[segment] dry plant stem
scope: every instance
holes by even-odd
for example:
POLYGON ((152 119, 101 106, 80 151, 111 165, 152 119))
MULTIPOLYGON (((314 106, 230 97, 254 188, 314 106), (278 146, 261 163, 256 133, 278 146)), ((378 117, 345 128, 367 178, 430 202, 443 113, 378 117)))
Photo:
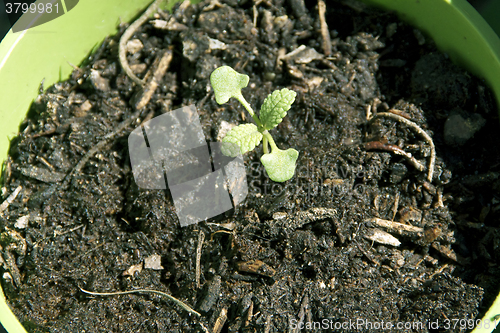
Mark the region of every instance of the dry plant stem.
POLYGON ((393 207, 392 214, 393 212, 392 218, 391 220, 393 221, 397 213, 399 205, 400 194, 399 190, 396 194, 393 207))
POLYGON ((199 322, 199 324, 203 330, 203 332, 208 333, 213 333, 209 331, 203 324, 204 323, 199 322))
POLYGON ((402 149, 399 147, 395 145, 385 144, 378 141, 373 141, 371 142, 365 143, 365 149, 369 150, 374 149, 389 151, 397 155, 399 155, 405 157, 416 169, 420 171, 424 171, 425 170, 425 166, 423 165, 414 158, 411 154, 406 152, 402 149))
POLYGON ((325 18, 326 6, 324 1, 320 0, 318 2, 318 9, 321 29, 321 33, 323 41, 322 45, 325 56, 329 56, 331 53, 331 43, 330 36, 327 23, 326 22, 325 18))
POLYGON ((432 274, 430 275, 428 279, 429 281, 433 279, 434 277, 435 276, 442 273, 449 265, 446 263, 432 274))
POLYGON ((22 187, 20 184, 7 198, 0 206, 0 215, 3 215, 3 211, 5 211, 9 206, 16 198, 22 189, 22 187))
POLYGON ((253 317, 253 312, 254 304, 252 300, 251 302, 247 312, 247 317, 244 323, 244 327, 250 326, 249 325, 253 317))
POLYGON ((126 54, 127 50, 126 45, 128 41, 138 28, 145 22, 146 22, 150 15, 154 13, 158 8, 159 3, 163 0, 155 0, 141 16, 127 28, 120 39, 119 46, 119 57, 120 63, 123 69, 128 76, 137 84, 142 86, 145 82, 137 77, 132 71, 129 66, 127 61, 126 54))
POLYGON ((415 233, 423 233, 424 229, 419 227, 413 226, 391 221, 378 218, 371 218, 364 221, 366 222, 370 222, 378 226, 383 227, 390 230, 401 231, 405 231, 415 233))
POLYGON ((97 296, 111 296, 131 294, 138 293, 151 293, 160 295, 165 297, 172 301, 190 313, 195 315, 199 317, 202 315, 181 301, 177 299, 166 293, 160 291, 149 289, 139 289, 127 291, 117 292, 93 292, 85 290, 80 287, 81 291, 87 294, 97 296))
POLYGON ((279 60, 287 60, 291 58, 297 54, 301 52, 307 48, 305 45, 300 45, 299 47, 292 51, 280 57, 279 60))
POLYGON ((227 307, 224 307, 221 311, 218 318, 217 319, 212 330, 213 333, 220 333, 227 319, 227 307))
POLYGON ((200 230, 198 240, 198 244, 196 254, 196 285, 199 290, 200 287, 201 265, 201 260, 202 248, 205 237, 204 231, 200 230))
POLYGON ((254 3, 253 8, 253 25, 256 29, 257 27, 257 22, 258 14, 256 5, 254 3))
POLYGON ((141 109, 145 107, 150 100, 158 85, 168 69, 173 56, 173 53, 171 49, 164 51, 164 52, 159 62, 157 67, 154 71, 153 76, 149 82, 145 84, 143 93, 140 99, 136 105, 136 109, 141 109))
POLYGON ((420 127, 415 123, 403 117, 393 113, 387 112, 381 112, 374 115, 370 120, 371 121, 379 117, 387 117, 402 123, 412 128, 416 131, 426 140, 429 145, 431 149, 431 154, 429 163, 428 174, 427 178, 429 182, 433 182, 432 181, 434 170, 436 155, 435 146, 431 137, 420 127))

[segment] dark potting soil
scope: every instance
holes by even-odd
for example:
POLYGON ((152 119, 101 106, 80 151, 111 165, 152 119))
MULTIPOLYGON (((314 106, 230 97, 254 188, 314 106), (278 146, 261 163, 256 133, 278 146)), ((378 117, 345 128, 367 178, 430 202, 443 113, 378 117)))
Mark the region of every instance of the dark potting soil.
POLYGON ((380 325, 403 323, 404 332, 456 332, 469 330, 490 305, 499 288, 500 151, 497 111, 492 95, 483 82, 452 64, 421 32, 401 22, 392 14, 375 10, 353 1, 327 1, 323 32, 316 2, 270 0, 257 2, 245 1, 206 2, 196 5, 177 5, 173 15, 161 11, 139 28, 129 41, 127 59, 136 75, 148 82, 166 49, 174 52, 169 68, 137 120, 136 105, 144 94, 122 69, 117 55, 120 35, 110 37, 64 81, 51 86, 37 97, 11 146, 3 177, 4 205, 0 206, 2 285, 12 310, 30 332, 299 332, 297 323, 303 321, 306 331, 315 321, 332 332, 379 331, 380 325), (285 87, 297 92, 297 99, 281 124, 271 132, 280 149, 292 147, 300 152, 295 177, 283 184, 270 182, 259 162, 263 147, 245 155, 249 193, 243 204, 219 217, 181 229, 169 191, 139 189, 133 178, 127 144, 128 134, 144 121, 183 106, 196 105, 207 141, 216 141, 221 128, 248 121, 250 117, 234 98, 222 106, 216 103, 208 80, 212 70, 224 64, 250 76, 250 84, 242 93, 257 110, 270 92, 285 87), (164 297, 151 293, 113 296, 90 296, 79 289, 97 292, 125 291, 139 288, 163 291, 192 307, 202 315, 197 317, 164 297), (428 133, 436 149, 435 169, 428 180, 433 148, 424 133, 428 133), (197 275, 197 252, 200 271, 197 275))

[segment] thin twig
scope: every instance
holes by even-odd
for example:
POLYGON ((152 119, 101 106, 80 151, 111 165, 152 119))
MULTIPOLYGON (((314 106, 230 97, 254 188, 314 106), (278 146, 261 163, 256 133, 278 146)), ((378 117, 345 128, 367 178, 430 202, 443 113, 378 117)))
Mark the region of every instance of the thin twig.
POLYGON ((404 231, 414 233, 423 233, 424 229, 420 227, 417 227, 412 225, 408 225, 397 222, 382 219, 378 218, 370 218, 365 221, 366 222, 370 222, 378 226, 386 228, 390 230, 394 230, 399 232, 404 231))
POLYGON ((213 333, 220 333, 227 319, 227 307, 223 307, 221 311, 218 318, 217 319, 212 330, 213 333))
POLYGON ((36 156, 36 159, 51 169, 51 171, 55 171, 55 169, 53 165, 49 163, 46 159, 40 156, 36 156))
POLYGON ((202 248, 205 237, 204 231, 200 230, 198 239, 198 243, 196 253, 196 285, 198 289, 200 288, 200 284, 201 266, 201 260, 202 248))
POLYGON ((88 294, 98 296, 109 296, 122 295, 140 293, 151 293, 160 295, 165 297, 172 301, 190 313, 195 315, 199 317, 202 315, 181 301, 166 293, 160 291, 149 289, 139 289, 127 291, 113 292, 93 292, 85 290, 80 287, 81 291, 88 294))
POLYGON ((326 6, 324 1, 320 0, 318 0, 318 8, 320 23, 320 28, 323 41, 322 45, 324 54, 325 56, 329 56, 331 53, 331 41, 328 27, 327 23, 325 19, 326 6))
POLYGON ((7 198, 0 206, 0 215, 3 215, 3 211, 5 211, 9 206, 16 198, 21 190, 22 190, 22 186, 20 184, 7 198))
POLYGON ((436 193, 437 200, 434 206, 436 208, 444 207, 443 198, 443 189, 440 187, 438 187, 436 193))
POLYGON ((41 136, 50 135, 56 133, 56 128, 51 128, 53 129, 50 129, 46 131, 34 134, 32 137, 32 138, 36 138, 41 136))
POLYGON ((420 127, 415 123, 399 115, 393 113, 387 112, 381 112, 374 115, 370 120, 371 121, 379 117, 387 117, 402 123, 412 128, 416 131, 426 140, 429 145, 431 149, 431 153, 428 170, 428 174, 427 178, 429 182, 432 182, 434 170, 436 155, 435 146, 431 137, 420 127))
POLYGON ((170 65, 173 55, 172 49, 169 49, 164 51, 152 76, 151 80, 146 84, 144 84, 144 90, 141 97, 136 105, 136 109, 141 109, 146 106, 149 102, 153 94, 157 88, 159 83, 162 79, 170 65))
POLYGON ((54 232, 54 236, 62 236, 69 233, 77 230, 84 227, 85 225, 84 226, 83 224, 78 226, 65 231, 55 230, 54 232))
POLYGON ((207 333, 211 333, 203 324, 202 322, 199 322, 199 324, 203 330, 203 332, 207 333))
POLYGON ((430 275, 428 279, 429 281, 433 279, 434 277, 435 276, 442 273, 449 265, 447 264, 445 264, 442 266, 432 274, 430 275))
POLYGON ((257 9, 255 3, 253 6, 253 25, 256 29, 257 27, 257 22, 258 14, 257 9))
POLYGON ((250 305, 247 312, 247 317, 244 323, 244 327, 250 326, 249 325, 253 317, 253 313, 254 305, 253 301, 250 301, 250 305))
POLYGON ((141 16, 127 28, 120 39, 119 46, 119 57, 120 63, 122 67, 125 72, 133 81, 142 86, 145 82, 137 77, 133 72, 129 66, 126 56, 127 49, 126 46, 128 41, 138 28, 145 22, 146 22, 150 15, 156 11, 159 4, 162 0, 155 0, 141 16))
POLYGON ((399 205, 400 194, 399 190, 396 194, 393 207, 393 213, 391 221, 392 219, 393 221, 397 213, 399 205))
POLYGON ((377 141, 372 141, 364 144, 365 149, 368 150, 375 149, 379 150, 383 150, 391 152, 397 155, 403 156, 405 158, 418 170, 420 171, 424 171, 425 170, 425 166, 423 165, 413 157, 411 153, 408 153, 399 147, 395 145, 387 144, 377 141))

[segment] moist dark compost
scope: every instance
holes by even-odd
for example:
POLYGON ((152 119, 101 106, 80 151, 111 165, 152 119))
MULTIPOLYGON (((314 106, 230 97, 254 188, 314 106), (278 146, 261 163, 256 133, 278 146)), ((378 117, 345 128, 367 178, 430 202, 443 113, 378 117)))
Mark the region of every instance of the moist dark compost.
POLYGON ((127 73, 120 62, 120 35, 110 37, 64 81, 51 86, 37 97, 11 146, 3 177, 0 231, 2 285, 11 308, 29 332, 218 332, 381 331, 394 324, 393 332, 460 332, 470 330, 493 301, 499 286, 500 153, 497 108, 485 83, 452 64, 424 34, 401 22, 395 16, 352 1, 305 2, 301 0, 216 1, 177 5, 172 15, 161 10, 138 27, 129 38, 124 38, 127 73), (283 184, 269 181, 259 160, 263 146, 245 155, 249 193, 244 203, 216 218, 181 228, 169 190, 139 189, 132 174, 127 141, 130 132, 149 119, 184 106, 195 104, 207 142, 219 141, 229 127, 249 121, 249 116, 235 99, 218 106, 208 79, 212 71, 223 64, 250 76, 249 86, 242 91, 249 103, 258 109, 269 92, 286 87, 298 94, 286 118, 271 134, 280 148, 300 151, 295 177, 283 184), (188 305, 192 312, 163 296, 149 292, 110 296, 89 295, 79 288, 92 292, 115 292, 143 289, 161 291, 188 305))

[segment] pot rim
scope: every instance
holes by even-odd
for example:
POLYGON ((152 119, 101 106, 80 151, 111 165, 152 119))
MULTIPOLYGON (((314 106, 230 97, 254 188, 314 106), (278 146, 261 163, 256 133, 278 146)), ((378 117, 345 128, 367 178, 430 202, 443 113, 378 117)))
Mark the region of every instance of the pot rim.
MULTIPOLYGON (((44 78, 44 85, 49 86, 68 77, 73 69, 67 62, 77 64, 94 50, 106 36, 117 32, 118 18, 125 22, 130 20, 144 9, 150 0, 87 0, 79 2, 73 10, 54 20, 28 30, 15 33, 9 32, 0 44, 0 113, 3 117, 3 121, 0 125, 0 132, 8 134, 0 138, 0 160, 5 158, 10 143, 9 134, 12 138, 17 133, 11 129, 18 128, 39 88, 40 82, 44 78), (37 49, 37 58, 33 58, 32 49, 37 49)), ((432 37, 440 50, 448 54, 453 61, 485 80, 496 96, 497 108, 500 107, 500 39, 486 22, 466 0, 426 0, 412 1, 390 0, 361 0, 366 3, 396 12, 401 19, 413 25, 432 37)), ((8 306, 0 285, 0 323, 9 332, 26 332, 8 306)), ((500 311, 500 294, 482 320, 493 320, 500 311)), ((493 331, 494 327, 489 329, 477 328, 472 333, 493 331)))

